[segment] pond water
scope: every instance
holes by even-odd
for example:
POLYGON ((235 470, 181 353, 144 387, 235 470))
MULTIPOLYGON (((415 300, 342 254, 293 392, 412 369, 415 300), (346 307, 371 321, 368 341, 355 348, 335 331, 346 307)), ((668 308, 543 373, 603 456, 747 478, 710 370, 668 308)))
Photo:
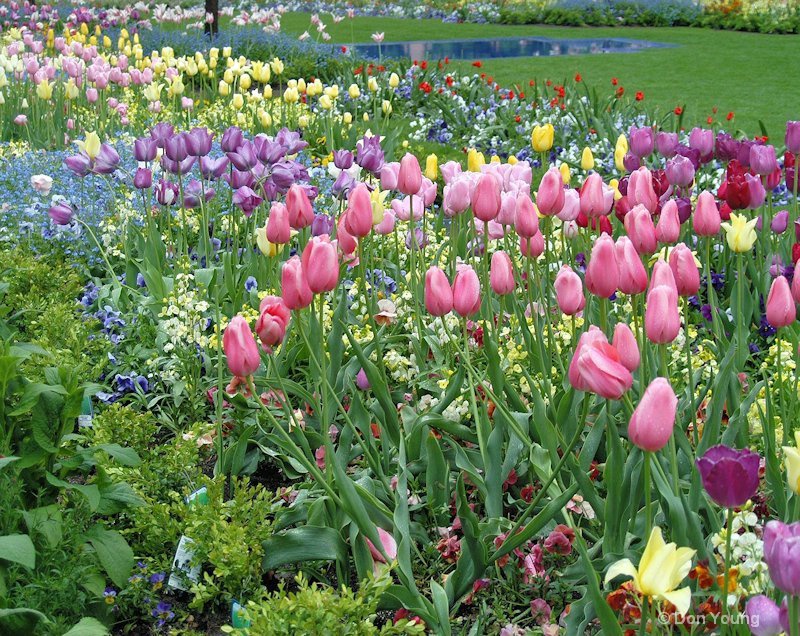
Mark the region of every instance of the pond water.
POLYGON ((506 37, 502 38, 395 42, 382 43, 380 47, 376 44, 357 44, 352 47, 357 52, 367 57, 376 58, 380 57, 422 59, 441 59, 448 57, 452 59, 473 60, 493 58, 536 57, 613 53, 631 53, 654 48, 668 47, 673 45, 663 43, 622 38, 594 38, 586 39, 534 37, 506 37))

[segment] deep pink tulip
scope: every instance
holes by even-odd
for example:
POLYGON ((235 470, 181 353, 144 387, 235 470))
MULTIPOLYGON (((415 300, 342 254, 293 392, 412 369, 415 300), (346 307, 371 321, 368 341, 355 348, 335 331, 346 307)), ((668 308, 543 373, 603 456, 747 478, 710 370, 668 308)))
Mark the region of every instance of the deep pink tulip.
POLYGON ((338 283, 339 271, 339 263, 336 249, 327 234, 310 238, 303 252, 301 263, 308 287, 314 293, 320 293, 333 290, 338 283))
POLYGON ((800 268, 795 264, 795 272, 792 283, 791 288, 792 297, 796 303, 800 303, 800 268))
POLYGON ((472 193, 472 207, 474 215, 477 219, 487 222, 494 220, 497 216, 500 210, 501 204, 501 190, 500 183, 494 175, 490 173, 483 173, 478 179, 472 193))
POLYGON ((351 189, 348 200, 349 205, 345 223, 349 233, 355 237, 360 238, 367 236, 372 228, 372 204, 369 190, 364 183, 358 183, 355 187, 351 189))
POLYGON ((563 179, 560 170, 555 167, 550 167, 542 178, 539 188, 536 195, 536 204, 540 213, 546 216, 550 216, 557 215, 562 209, 564 205, 564 188, 563 179))
POLYGON ((788 152, 796 155, 800 154, 800 121, 787 121, 785 139, 785 145, 788 152))
POLYGON ((697 294, 700 286, 700 273, 696 263, 695 258, 690 249, 685 244, 680 243, 671 250, 669 257, 669 265, 673 274, 677 290, 680 296, 687 297, 692 296, 697 294))
POLYGON ((624 220, 624 225, 627 233, 636 250, 640 254, 651 254, 657 250, 657 240, 656 231, 650 211, 643 204, 638 204, 629 211, 624 220))
POLYGON ((619 291, 625 294, 632 295, 643 293, 647 289, 648 280, 647 273, 639 255, 630 239, 623 235, 618 238, 615 246, 616 260, 618 265, 619 273, 618 287, 619 291))
POLYGON ((633 385, 633 379, 629 370, 621 363, 619 353, 607 340, 600 330, 593 326, 581 336, 570 364, 569 375, 570 381, 577 390, 593 392, 607 399, 619 399, 633 385))
POLYGON ((426 308, 431 315, 436 316, 443 316, 453 310, 453 292, 446 275, 439 267, 431 266, 426 273, 424 291, 424 299, 426 308))
POLYGON ((587 289, 593 294, 601 298, 608 298, 616 291, 620 278, 614 240, 608 234, 603 234, 596 239, 586 271, 585 280, 587 289))
POLYGON ((615 327, 612 342, 613 347, 617 350, 621 363, 632 373, 639 367, 640 361, 640 352, 636 338, 629 326, 626 323, 618 322, 615 327))
POLYGON ((386 552, 386 558, 381 552, 369 539, 365 539, 374 562, 387 563, 387 557, 393 561, 397 556, 397 544, 392 534, 391 534, 379 527, 376 527, 383 551, 386 552))
POLYGON ((666 244, 674 243, 680 236, 681 226, 678 207, 675 199, 671 199, 663 205, 656 228, 656 237, 659 242, 666 244))
POLYGON ((480 284, 478 276, 474 269, 468 265, 460 265, 455 276, 452 287, 453 299, 453 307, 458 314, 464 317, 472 315, 478 312, 481 304, 480 291, 480 284))
POLYGON ((223 333, 223 347, 227 360, 228 367, 232 375, 243 378, 252 375, 258 368, 260 364, 260 357, 258 346, 248 323, 242 316, 238 315, 233 317, 223 333))
POLYGON ((631 173, 629 179, 627 189, 627 197, 632 206, 640 205, 644 206, 651 214, 657 210, 658 204, 658 199, 653 186, 652 175, 648 169, 643 166, 631 173))
POLYGON ((668 380, 659 376, 651 382, 646 389, 629 422, 628 433, 629 440, 636 446, 644 451, 655 452, 662 449, 668 443, 674 428, 678 400, 668 380))
POLYGON ((284 244, 289 242, 291 235, 291 229, 288 210, 284 204, 278 202, 274 202, 271 207, 266 226, 266 234, 267 240, 274 244, 284 244))
POLYGON ((660 285, 655 287, 648 293, 645 314, 645 333, 652 343, 665 344, 672 342, 677 336, 680 330, 681 322, 678 306, 678 296, 674 289, 665 285, 660 285))
POLYGON ((714 236, 719 233, 721 226, 721 218, 718 206, 714 197, 710 192, 704 191, 698 196, 697 205, 693 217, 693 228, 696 234, 700 236, 714 236))
POLYGON ((564 265, 559 271, 554 282, 554 288, 558 305, 560 309, 564 314, 572 316, 580 312, 585 306, 585 297, 583 291, 583 284, 580 278, 568 265, 564 265))
POLYGON ((508 254, 503 251, 497 251, 492 255, 490 273, 490 284, 494 292, 499 295, 504 295, 512 293, 516 288, 516 284, 512 262, 508 254))
POLYGON ((420 190, 422 183, 422 176, 420 166, 417 157, 411 153, 407 153, 401 158, 397 181, 397 189, 403 194, 410 195, 416 195, 420 190))
POLYGON ((274 296, 267 296, 260 302, 260 315, 255 328, 257 334, 265 350, 269 351, 275 346, 283 342, 290 317, 290 311, 285 305, 280 297, 274 296))
POLYGON ((783 275, 776 277, 771 286, 766 303, 766 317, 772 327, 779 328, 789 326, 796 320, 796 307, 787 278, 783 275))
POLYGON ((520 237, 526 238, 530 238, 539 232, 539 218, 535 207, 529 195, 525 193, 521 193, 517 195, 516 203, 515 222, 515 230, 520 237))
POLYGON ((521 237, 520 242, 520 249, 522 254, 526 257, 534 259, 538 259, 544 251, 544 238, 541 232, 537 231, 532 237, 528 238, 521 237))
POLYGON ((289 189, 286 196, 286 206, 291 227, 297 230, 307 227, 314 221, 314 213, 311 203, 305 190, 297 184, 292 184, 289 189))
POLYGON ((607 203, 602 179, 598 173, 593 172, 587 176, 580 190, 580 211, 589 218, 605 215, 611 208, 607 203))
POLYGON ((281 274, 281 285, 282 297, 285 305, 291 310, 300 310, 310 305, 313 298, 313 293, 308 284, 302 265, 300 257, 295 255, 283 264, 281 274))

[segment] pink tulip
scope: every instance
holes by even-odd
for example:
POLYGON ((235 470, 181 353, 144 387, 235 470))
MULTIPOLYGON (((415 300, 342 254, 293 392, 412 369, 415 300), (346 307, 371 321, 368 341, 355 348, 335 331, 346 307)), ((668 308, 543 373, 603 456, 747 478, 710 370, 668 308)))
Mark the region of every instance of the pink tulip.
POLYGON ((419 191, 422 184, 422 176, 420 166, 417 157, 410 153, 406 153, 401 160, 398 173, 397 188, 401 193, 408 195, 416 195, 419 191))
POLYGON ((624 225, 627 233, 636 250, 640 254, 651 254, 657 250, 657 241, 656 232, 651 213, 645 206, 638 204, 629 211, 624 220, 624 225))
POLYGON ((223 333, 223 347, 227 360, 228 367, 232 375, 243 378, 252 375, 258 368, 260 364, 260 356, 257 344, 246 320, 242 316, 238 315, 233 317, 223 333))
POLYGON ((291 227, 298 230, 308 226, 313 222, 314 216, 313 208, 306 192, 302 187, 297 184, 293 184, 289 189, 286 196, 286 206, 291 227))
POLYGON ((392 534, 387 532, 378 526, 377 531, 383 551, 386 555, 386 557, 374 545, 369 539, 365 539, 367 543, 370 553, 375 562, 387 563, 387 557, 393 561, 397 556, 397 544, 392 534))
POLYGON ((443 316, 450 312, 453 308, 453 291, 445 273, 439 268, 435 266, 431 266, 426 273, 424 289, 424 299, 426 308, 429 313, 434 316, 443 316))
POLYGON ((609 235, 603 233, 594 243, 590 259, 586 270, 585 279, 587 289, 593 294, 601 298, 609 298, 617 289, 620 277, 619 268, 616 257, 615 243, 609 235))
POLYGON ((656 228, 656 238, 660 243, 668 244, 676 242, 680 236, 681 226, 677 204, 672 198, 667 203, 663 205, 656 228))
POLYGON ((347 210, 341 217, 337 225, 337 230, 336 237, 339 249, 341 250, 342 254, 349 255, 354 253, 358 246, 358 241, 347 231, 346 222, 347 210))
POLYGON ((443 194, 443 209, 446 215, 452 217, 465 211, 471 204, 471 185, 467 179, 457 179, 444 187, 443 194))
POLYGON ((645 315, 645 331, 648 339, 657 344, 666 344, 672 342, 677 336, 680 329, 681 323, 678 307, 678 297, 676 291, 665 285, 660 285, 653 288, 648 294, 645 315))
POLYGON ((630 295, 640 294, 646 290, 648 282, 647 273, 642 263, 639 255, 630 239, 623 235, 618 238, 614 248, 619 270, 619 277, 618 288, 620 292, 630 295))
POLYGON ((574 388, 581 391, 589 391, 607 399, 619 399, 633 385, 633 379, 629 370, 621 363, 619 353, 607 340, 601 331, 592 325, 589 330, 582 335, 579 341, 569 369, 569 379, 574 388))
POLYGON ((520 238, 520 245, 521 253, 526 257, 534 259, 538 259, 544 251, 544 238, 541 232, 537 232, 531 238, 520 238))
POLYGON ((263 298, 260 303, 259 308, 259 313, 267 312, 279 319, 286 325, 290 322, 291 316, 291 312, 288 307, 284 304, 283 300, 280 296, 268 295, 263 298))
POLYGON ((462 173, 462 167, 460 163, 452 160, 443 164, 440 169, 444 183, 448 185, 454 182, 462 173))
POLYGON ((308 287, 313 293, 320 293, 333 290, 338 283, 339 271, 339 264, 335 246, 327 235, 311 237, 304 250, 302 256, 302 266, 308 287))
MULTIPOLYGON (((767 319, 772 326, 776 328, 786 327, 792 324, 796 318, 796 308, 794 299, 787 279, 781 275, 776 278, 771 285, 766 304, 766 315, 767 319)), ((782 363, 778 360, 778 364, 782 363)))
POLYGON ((468 265, 459 265, 453 283, 452 289, 453 297, 453 307, 458 314, 464 317, 472 315, 478 312, 481 304, 480 291, 480 284, 478 276, 474 269, 468 265))
POLYGON ((393 210, 384 210, 383 218, 380 223, 375 226, 374 229, 377 234, 384 235, 391 234, 394 230, 396 222, 396 217, 393 210))
POLYGON ((539 232, 539 221, 536 209, 529 195, 522 193, 516 197, 515 230, 519 236, 525 238, 530 238, 539 232))
POLYGON ((564 195, 563 180, 560 170, 554 167, 550 167, 542 178, 536 197, 536 204, 540 213, 546 216, 551 216, 556 215, 561 211, 564 206, 564 195))
POLYGON ((568 266, 564 265, 559 271, 554 282, 554 288, 558 305, 561 311, 567 315, 573 316, 580 312, 585 306, 585 297, 583 291, 583 285, 579 276, 568 266))
POLYGON ((357 238, 361 238, 367 236, 372 228, 372 205, 369 190, 364 183, 358 183, 355 187, 351 189, 348 200, 349 206, 346 219, 346 228, 350 234, 357 238))
POLYGON ((697 294, 700 286, 700 274, 694 256, 689 248, 685 244, 680 243, 671 250, 669 257, 669 265, 672 271, 674 277, 677 290, 680 296, 687 297, 697 294))
POLYGON ((606 215, 610 209, 610 205, 607 205, 602 179, 599 174, 593 172, 587 176, 580 190, 580 211, 589 218, 606 215))
POLYGON ((283 264, 281 275, 281 285, 282 297, 285 305, 291 310, 300 310, 310 305, 313 298, 313 293, 309 286, 304 273, 301 261, 299 256, 295 255, 283 264))
POLYGON ((653 187, 652 176, 649 170, 644 166, 632 172, 629 178, 627 190, 627 196, 632 206, 643 205, 651 214, 656 211, 658 204, 658 198, 653 187))
POLYGON ((633 413, 629 422, 628 433, 629 440, 636 446, 644 451, 655 452, 666 446, 673 433, 678 400, 668 380, 662 377, 658 377, 649 384, 633 413))
POLYGON ((667 262, 662 259, 658 259, 658 261, 654 264, 648 289, 648 295, 656 286, 666 286, 672 289, 677 297, 678 293, 678 290, 673 271, 667 262))
POLYGON ((288 211, 285 205, 278 202, 274 202, 271 207, 266 226, 266 236, 268 241, 274 244, 284 244, 289 242, 291 235, 291 230, 288 211))
POLYGON ((800 268, 795 264, 795 274, 792 281, 791 290, 792 296, 796 303, 800 301, 800 268))
POLYGON ((511 226, 515 224, 516 212, 516 200, 517 194, 514 192, 501 192, 501 203, 500 210, 495 220, 498 223, 505 226, 511 226))
POLYGON ((399 162, 392 162, 390 163, 386 163, 382 166, 380 175, 381 183, 381 190, 393 190, 397 189, 400 166, 399 162))
POLYGON ((564 191, 564 204, 561 210, 556 216, 563 221, 567 222, 576 220, 580 214, 580 195, 578 191, 574 189, 568 189, 564 191))
POLYGON ((719 233, 721 226, 721 219, 719 209, 713 195, 707 191, 700 193, 697 200, 697 205, 693 217, 693 228, 696 234, 700 236, 714 236, 719 233))
POLYGON ((493 291, 499 295, 504 295, 512 293, 516 287, 512 262, 508 254, 503 251, 497 251, 492 255, 490 273, 490 283, 493 291))
POLYGON ((501 193, 500 184, 496 177, 489 173, 484 173, 478 179, 472 194, 472 207, 474 215, 477 219, 487 222, 495 219, 500 211, 501 203, 501 193))
POLYGON ((276 346, 284 340, 287 326, 290 318, 290 310, 284 305, 283 301, 280 297, 272 296, 267 296, 262 301, 260 305, 260 315, 255 328, 257 334, 265 350, 271 351, 272 347, 276 346))
POLYGON ((621 322, 616 324, 612 340, 612 344, 619 354, 620 362, 632 373, 639 367, 640 361, 640 354, 636 338, 628 325, 621 322))

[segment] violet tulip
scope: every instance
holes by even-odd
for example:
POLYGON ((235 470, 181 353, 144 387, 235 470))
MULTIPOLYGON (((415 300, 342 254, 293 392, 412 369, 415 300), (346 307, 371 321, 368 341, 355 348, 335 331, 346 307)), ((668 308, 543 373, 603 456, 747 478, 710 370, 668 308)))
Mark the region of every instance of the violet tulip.
POLYGON ((774 172, 779 168, 776 157, 774 145, 752 145, 750 149, 749 161, 751 170, 761 176, 765 176, 774 172))
POLYGON ((649 384, 631 417, 628 428, 628 436, 631 443, 644 451, 653 452, 661 450, 668 442, 673 432, 675 421, 678 400, 668 380, 662 377, 657 377, 649 384))
POLYGON ((309 287, 301 262, 300 257, 295 255, 283 264, 281 274, 281 285, 282 297, 285 305, 291 310, 300 310, 310 305, 313 299, 313 293, 309 287))
MULTIPOLYGON (((766 525, 763 535, 764 560, 767 564, 772 581, 777 588, 787 594, 794 596, 800 596, 800 522, 787 524, 779 520, 771 520, 766 525)), ((742 479, 743 475, 738 474, 730 475, 729 479, 742 479)), ((754 487, 751 495, 745 498, 741 505, 756 491, 754 487)), ((756 471, 755 485, 759 484, 756 471)), ((757 467, 758 454, 752 453, 756 458, 757 467)), ((734 487, 738 484, 732 483, 730 487, 734 487)))
POLYGON ((787 121, 785 139, 786 150, 790 153, 796 155, 800 155, 800 121, 787 121))
POLYGON ((472 315, 478 312, 481 304, 480 291, 480 284, 478 276, 474 269, 468 265, 459 265, 452 285, 453 301, 453 307, 458 314, 464 317, 472 315))
POLYGON ((580 278, 568 265, 563 265, 556 276, 553 284, 558 305, 561 311, 567 315, 573 316, 582 311, 585 306, 585 297, 583 291, 583 284, 580 278))
POLYGON ((784 630, 780 622, 780 609, 774 601, 765 595, 761 594, 750 598, 747 602, 745 607, 744 614, 750 631, 753 636, 779 636, 784 630))
POLYGON ((424 288, 424 300, 427 311, 434 316, 443 316, 453 310, 453 291, 445 273, 439 267, 431 266, 426 273, 424 288))
POLYGON ((335 246, 326 235, 312 237, 308 242, 303 252, 301 262, 304 275, 309 288, 314 293, 320 293, 333 290, 338 283, 339 271, 339 262, 335 246))
POLYGON ((700 153, 700 159, 701 163, 707 163, 713 156, 715 144, 714 134, 713 130, 696 127, 691 130, 689 137, 689 148, 696 150, 700 153))
POLYGON ((685 188, 689 186, 693 183, 695 174, 695 169, 690 159, 680 155, 676 155, 668 161, 665 169, 667 180, 671 185, 685 188))
POLYGON ((633 126, 629 132, 630 149, 633 154, 640 159, 649 156, 653 152, 655 145, 655 136, 653 128, 648 126, 639 128, 633 126))
POLYGON ((669 159, 675 156, 677 152, 677 148, 679 144, 679 138, 677 133, 671 133, 662 131, 662 132, 657 133, 655 143, 656 148, 659 153, 666 158, 669 159))
POLYGON ((52 206, 48 210, 48 214, 54 223, 62 226, 69 225, 74 215, 73 209, 66 203, 63 202, 52 206))
POLYGON ((608 234, 603 234, 595 241, 586 271, 585 278, 587 289, 593 294, 601 298, 609 298, 616 290, 620 279, 618 263, 616 257, 616 248, 613 240, 608 234))
POLYGON ((250 188, 246 186, 235 191, 232 197, 232 202, 236 205, 241 208, 244 214, 249 217, 258 206, 262 203, 263 199, 259 196, 250 188))
POLYGON ((134 187, 138 189, 149 189, 152 185, 152 171, 147 168, 138 168, 134 176, 133 183, 134 187))
POLYGON ((792 295, 789 283, 785 276, 781 275, 774 279, 770 289, 766 303, 766 316, 769 323, 776 328, 786 327, 792 324, 796 319, 796 308, 794 299, 792 295))
POLYGON ((260 364, 260 357, 258 346, 248 323, 242 316, 238 315, 233 317, 223 333, 223 347, 229 369, 233 376, 244 378, 253 374, 258 368, 260 364))
MULTIPOLYGON (((757 492, 759 481, 759 472, 760 458, 758 454, 748 449, 737 450, 721 444, 709 448, 703 456, 696 461, 697 467, 700 473, 704 487, 713 501, 725 508, 737 508, 742 506, 757 492)), ((766 531, 765 534, 765 559, 768 563, 767 556, 766 531)), ((796 592, 800 592, 799 585, 796 592)))
POLYGON ((499 295, 506 295, 512 293, 516 287, 512 262, 508 254, 503 251, 497 251, 492 255, 490 273, 490 284, 493 291, 499 295))

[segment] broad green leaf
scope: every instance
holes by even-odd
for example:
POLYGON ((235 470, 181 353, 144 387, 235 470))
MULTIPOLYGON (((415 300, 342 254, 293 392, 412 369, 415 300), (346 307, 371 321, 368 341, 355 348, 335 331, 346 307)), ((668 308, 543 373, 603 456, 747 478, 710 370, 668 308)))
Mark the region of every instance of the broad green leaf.
POLYGON ((94 549, 102 566, 117 587, 124 587, 130 575, 134 565, 134 554, 127 542, 119 533, 104 528, 97 524, 87 534, 87 539, 94 549))
POLYGON ((0 536, 0 559, 12 562, 17 563, 29 569, 34 569, 36 560, 36 550, 29 536, 21 534, 0 536))
POLYGON ((106 636, 109 632, 108 628, 98 621, 97 619, 89 617, 84 617, 66 633, 63 636, 106 636))
POLYGON ((263 542, 264 556, 261 567, 265 571, 273 570, 280 566, 287 564, 321 560, 347 562, 347 547, 340 534, 335 529, 327 527, 303 526, 303 527, 291 529, 279 534, 274 535, 263 542))

